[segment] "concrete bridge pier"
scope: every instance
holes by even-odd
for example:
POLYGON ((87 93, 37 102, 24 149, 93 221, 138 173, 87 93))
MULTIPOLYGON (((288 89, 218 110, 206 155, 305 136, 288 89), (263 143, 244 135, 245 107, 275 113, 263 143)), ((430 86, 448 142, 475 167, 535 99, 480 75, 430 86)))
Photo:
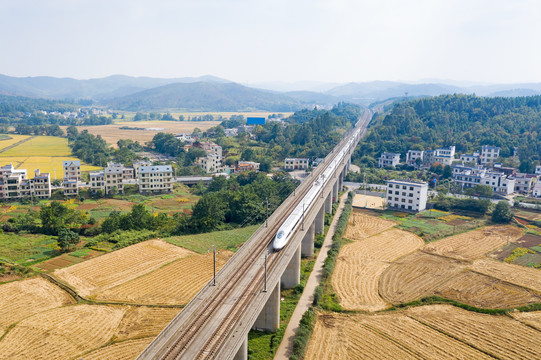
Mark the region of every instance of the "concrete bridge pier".
POLYGON ((339 178, 339 191, 342 190, 343 186, 343 183, 345 178, 346 172, 345 167, 341 172, 339 178))
POLYGON ((281 277, 281 287, 284 289, 290 289, 294 287, 300 283, 301 258, 301 245, 299 245, 295 251, 290 261, 281 277))
POLYGON ((325 217, 324 213, 325 209, 325 205, 322 205, 316 216, 315 221, 315 234, 322 234, 324 231, 324 223, 325 217))
POLYGON ((338 202, 339 200, 338 196, 339 190, 339 178, 334 182, 333 189, 333 200, 334 202, 338 202))
POLYGON ((247 360, 248 358, 248 339, 246 338, 241 345, 237 353, 233 359, 234 360, 247 360))
POLYGON ((304 257, 310 257, 314 255, 314 248, 315 226, 315 222, 313 222, 307 229, 305 235, 302 240, 301 245, 301 256, 304 257))
POLYGON ((332 192, 329 192, 329 193, 326 199, 325 200, 325 212, 327 213, 331 213, 332 211, 332 192))
POLYGON ((266 303, 254 324, 252 328, 260 331, 275 332, 279 328, 280 320, 280 282, 278 282, 274 288, 267 290, 272 292, 266 303))

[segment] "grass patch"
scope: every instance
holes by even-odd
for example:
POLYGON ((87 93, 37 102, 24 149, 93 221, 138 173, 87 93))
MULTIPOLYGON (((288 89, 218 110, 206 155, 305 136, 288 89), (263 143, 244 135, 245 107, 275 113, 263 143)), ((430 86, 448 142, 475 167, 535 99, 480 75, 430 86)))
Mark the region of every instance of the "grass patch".
POLYGON ((58 251, 56 249, 56 238, 51 236, 36 234, 28 234, 0 233, 0 259, 3 259, 8 262, 19 264, 24 264, 30 262, 42 261, 57 255, 58 251))
POLYGON ((246 241, 257 229, 261 225, 252 225, 246 227, 230 230, 191 235, 174 236, 162 239, 170 243, 196 252, 201 254, 206 253, 208 249, 212 248, 212 245, 215 245, 217 249, 225 249, 233 251, 236 251, 240 245, 246 241))
POLYGON ((87 248, 84 248, 77 250, 70 253, 70 255, 75 257, 82 258, 88 255, 91 250, 92 249, 87 248))
POLYGON ((469 305, 453 300, 438 296, 430 296, 421 299, 410 302, 392 306, 392 307, 383 312, 390 311, 412 307, 437 304, 449 304, 469 311, 486 314, 499 315, 507 314, 513 311, 517 310, 521 312, 541 311, 541 303, 531 304, 514 308, 492 309, 481 308, 469 305))
POLYGON ((384 211, 382 215, 383 218, 394 221, 398 223, 398 228, 411 232, 422 238, 427 242, 438 240, 442 238, 465 232, 486 225, 486 220, 483 218, 475 218, 464 216, 451 214, 447 212, 436 210, 429 210, 417 214, 401 213, 399 217, 395 211, 384 211), (461 220, 459 224, 452 224, 451 221, 461 220))

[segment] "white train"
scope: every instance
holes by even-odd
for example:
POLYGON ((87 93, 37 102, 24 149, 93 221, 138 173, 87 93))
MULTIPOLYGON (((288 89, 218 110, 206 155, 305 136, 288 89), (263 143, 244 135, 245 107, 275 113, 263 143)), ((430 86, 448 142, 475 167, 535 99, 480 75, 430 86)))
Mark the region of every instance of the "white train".
POLYGON ((332 176, 335 170, 349 152, 360 132, 360 128, 355 128, 347 143, 334 158, 325 171, 316 179, 311 188, 280 227, 273 241, 272 245, 274 250, 277 251, 283 248, 288 242, 298 226, 301 224, 304 214, 316 198, 332 176))

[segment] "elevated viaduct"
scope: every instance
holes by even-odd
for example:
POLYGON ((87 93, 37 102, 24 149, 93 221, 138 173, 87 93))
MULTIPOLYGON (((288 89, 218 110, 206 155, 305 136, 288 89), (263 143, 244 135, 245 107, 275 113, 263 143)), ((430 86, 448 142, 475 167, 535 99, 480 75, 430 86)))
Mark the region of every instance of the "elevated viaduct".
POLYGON ((300 272, 301 256, 312 256, 314 252, 314 236, 324 231, 324 214, 332 211, 332 201, 338 201, 338 195, 351 160, 351 154, 359 141, 365 134, 367 126, 372 115, 371 111, 365 111, 356 125, 357 132, 349 131, 342 140, 325 159, 303 182, 233 256, 217 274, 215 286, 210 281, 152 342, 139 356, 138 360, 157 359, 229 359, 242 360, 248 357, 247 340, 248 332, 252 329, 267 331, 277 331, 280 321, 280 289, 293 287, 300 283, 300 272), (277 252, 273 252, 271 243, 283 221, 287 218, 303 197, 347 143, 351 136, 355 137, 345 156, 335 168, 331 178, 321 190, 316 200, 305 210, 302 222, 295 230, 293 236, 286 246, 277 252), (265 277, 265 262, 267 271, 265 277))

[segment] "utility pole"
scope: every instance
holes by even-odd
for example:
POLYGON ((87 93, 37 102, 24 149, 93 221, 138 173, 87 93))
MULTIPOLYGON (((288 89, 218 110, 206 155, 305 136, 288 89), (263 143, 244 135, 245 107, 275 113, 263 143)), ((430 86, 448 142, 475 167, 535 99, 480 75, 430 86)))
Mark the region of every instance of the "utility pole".
POLYGON ((265 226, 267 229, 268 225, 269 209, 269 201, 267 196, 266 201, 266 217, 265 226))
MULTIPOLYGON (((212 245, 213 257, 213 282, 211 286, 216 286, 216 250, 215 245, 212 245)), ((207 253, 210 252, 210 248, 207 252, 207 253)))

